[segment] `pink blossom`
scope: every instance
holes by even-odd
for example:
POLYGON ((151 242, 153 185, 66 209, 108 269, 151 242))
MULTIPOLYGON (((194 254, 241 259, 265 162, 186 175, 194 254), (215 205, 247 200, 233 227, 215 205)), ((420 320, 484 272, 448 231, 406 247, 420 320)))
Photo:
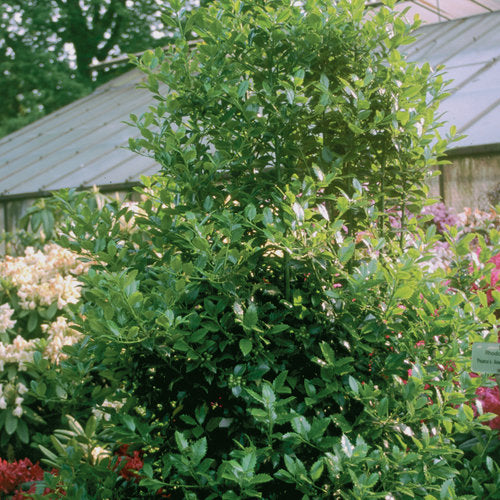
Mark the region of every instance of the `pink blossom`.
POLYGON ((484 412, 489 413, 493 413, 499 415, 486 423, 492 429, 496 429, 500 430, 500 391, 498 386, 493 387, 479 387, 476 391, 477 400, 481 403, 484 412))

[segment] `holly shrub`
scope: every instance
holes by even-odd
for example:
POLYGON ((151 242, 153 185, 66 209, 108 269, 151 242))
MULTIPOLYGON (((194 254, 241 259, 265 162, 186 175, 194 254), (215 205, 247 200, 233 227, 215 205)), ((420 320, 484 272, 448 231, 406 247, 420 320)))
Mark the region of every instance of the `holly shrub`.
MULTIPOLYGON (((433 225, 425 233, 407 213, 418 213, 425 202, 427 173, 447 146, 438 134, 435 113, 443 93, 443 76, 405 61, 396 48, 411 41, 412 24, 385 6, 366 15, 365 0, 257 1, 221 0, 193 13, 186 24, 179 21, 179 42, 165 51, 146 52, 136 63, 146 74, 145 83, 158 102, 140 117, 132 117, 143 137, 129 142, 132 150, 155 157, 163 169, 157 177, 145 178, 139 212, 107 204, 100 212, 76 209, 58 195, 69 222, 59 242, 93 261, 82 291, 83 309, 77 327, 86 337, 79 345, 63 348, 88 391, 106 391, 108 401, 123 407, 101 407, 105 415, 57 431, 46 454, 70 498, 270 498, 411 498, 440 499, 490 497, 500 494, 497 433, 484 424, 495 417, 474 400, 478 387, 495 384, 485 376, 470 377, 470 346, 472 341, 496 339, 495 303, 488 304, 483 291, 470 288, 494 267, 487 262, 498 252, 499 236, 495 228, 476 240, 481 249, 475 269, 464 268, 461 258, 470 252, 470 235, 450 242, 459 264, 450 284, 444 270, 429 271, 425 266, 437 238, 433 225), (114 451, 128 444, 128 458, 143 462, 140 472, 117 477, 114 451), (388 217, 397 212, 404 215, 398 228, 393 228, 388 217), (134 221, 130 235, 123 237, 123 221, 134 221), (193 47, 185 40, 193 31, 200 41, 193 47)), ((164 15, 180 21, 185 12, 176 0, 164 15)))

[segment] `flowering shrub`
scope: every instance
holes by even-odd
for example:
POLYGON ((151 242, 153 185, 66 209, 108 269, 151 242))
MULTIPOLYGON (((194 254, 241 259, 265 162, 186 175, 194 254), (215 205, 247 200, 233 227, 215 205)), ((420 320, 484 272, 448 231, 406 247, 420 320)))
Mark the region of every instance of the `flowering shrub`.
MULTIPOLYGON (((119 446, 109 441, 109 433, 101 429, 106 426, 106 420, 91 415, 83 428, 74 417, 68 416, 65 419, 68 429, 56 429, 51 439, 58 452, 58 456, 42 446, 46 456, 42 461, 52 467, 52 475, 45 475, 44 479, 36 484, 37 491, 49 491, 62 493, 70 498, 85 498, 86 492, 71 481, 74 470, 85 470, 90 474, 103 498, 136 498, 137 486, 140 480, 144 477, 142 470, 144 466, 143 451, 129 444, 123 444, 119 446), (65 489, 60 488, 62 483, 66 484, 65 489)), ((157 494, 162 496, 163 492, 157 494)))
POLYGON ((488 211, 476 209, 466 208, 457 216, 458 220, 458 225, 465 232, 479 232, 484 234, 493 229, 500 230, 500 215, 496 209, 492 208, 488 211))
POLYGON ((497 415, 496 417, 488 421, 487 424, 491 429, 495 429, 500 431, 500 391, 498 385, 492 387, 479 387, 476 391, 477 400, 481 405, 484 412, 492 413, 497 415))
POLYGON ((9 444, 19 447, 28 443, 33 430, 39 428, 43 421, 44 409, 39 406, 39 396, 44 395, 50 382, 47 378, 47 367, 39 371, 32 366, 35 360, 39 363, 43 359, 56 366, 64 359, 63 347, 74 344, 81 336, 71 325, 66 315, 70 313, 67 306, 78 303, 80 296, 80 284, 78 278, 89 266, 81 262, 75 254, 54 244, 46 244, 41 251, 29 246, 22 256, 15 257, 7 256, 0 261, 0 363, 0 442, 3 448, 9 444))
MULTIPOLYGON (((459 265, 467 260, 472 263, 478 262, 476 257, 478 246, 469 240, 468 256, 461 256, 461 263, 453 261, 458 256, 453 252, 452 244, 457 242, 467 234, 472 233, 478 233, 487 240, 489 230, 500 230, 500 214, 494 209, 488 211, 466 208, 463 212, 456 214, 442 203, 436 204, 424 207, 419 217, 430 216, 430 220, 425 217, 425 229, 430 230, 433 223, 438 234, 430 249, 433 257, 425 262, 425 266, 430 271, 441 269, 448 272, 451 267, 459 265)), ((393 219, 396 225, 400 226, 400 217, 393 219)), ((407 240, 414 245, 415 240, 410 235, 407 240)))
MULTIPOLYGON (((484 306, 492 306, 497 318, 500 313, 500 304, 495 304, 493 292, 500 291, 499 277, 500 273, 500 254, 489 239, 490 232, 500 230, 500 220, 498 212, 494 209, 487 211, 474 210, 467 208, 461 213, 454 215, 444 204, 440 203, 423 209, 422 214, 431 214, 439 233, 446 234, 446 240, 437 240, 432 246, 433 257, 423 265, 429 270, 442 269, 451 273, 452 279, 446 280, 455 288, 450 288, 450 292, 467 294, 481 292, 486 299, 480 303, 484 306), (493 254, 486 262, 481 257, 481 248, 493 254), (464 279, 463 274, 464 266, 470 279, 464 279), (461 246, 461 251, 457 252, 457 245, 461 246), (484 273, 484 268, 488 268, 488 272, 484 273), (478 243, 482 240, 482 247, 478 243)), ((500 429, 500 408, 499 387, 490 385, 479 387, 476 391, 476 402, 481 406, 482 411, 498 415, 486 423, 493 429, 500 429)))
POLYGON ((432 215, 432 221, 436 226, 438 232, 441 233, 446 232, 448 227, 457 225, 457 224, 461 217, 457 217, 452 209, 448 207, 442 202, 437 203, 424 207, 420 215, 432 215))
POLYGON ((118 458, 117 462, 113 465, 113 470, 117 470, 121 477, 128 481, 133 480, 138 483, 141 476, 137 473, 143 468, 144 464, 142 458, 143 453, 139 450, 134 450, 133 452, 129 452, 129 445, 123 445, 114 453, 118 458))
POLYGON ((41 468, 38 462, 34 464, 27 458, 21 460, 10 462, 0 458, 0 498, 6 498, 2 495, 7 495, 8 500, 30 500, 44 496, 48 496, 52 499, 66 497, 66 493, 58 484, 58 471, 54 469, 48 474, 41 468), (48 481, 54 483, 52 487, 45 486, 44 481, 48 481))
POLYGON ((32 310, 40 306, 49 306, 56 304, 58 310, 62 309, 69 303, 77 303, 80 295, 79 291, 80 285, 75 276, 82 273, 88 267, 78 260, 74 254, 54 244, 47 244, 42 251, 36 251, 31 247, 26 248, 24 257, 13 257, 7 256, 0 264, 0 273, 4 286, 8 289, 15 289, 19 302, 19 308, 26 310, 32 310))

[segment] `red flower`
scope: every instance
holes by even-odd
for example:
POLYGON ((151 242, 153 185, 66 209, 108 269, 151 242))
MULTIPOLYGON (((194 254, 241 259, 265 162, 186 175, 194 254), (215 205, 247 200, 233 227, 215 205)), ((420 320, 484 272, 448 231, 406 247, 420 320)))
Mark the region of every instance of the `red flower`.
MULTIPOLYGON (((137 484, 141 478, 141 476, 138 472, 143 468, 144 464, 142 458, 143 454, 143 450, 134 450, 130 455, 129 449, 130 445, 124 444, 119 447, 115 454, 118 455, 118 459, 116 463, 113 467, 114 472, 120 467, 122 462, 125 462, 119 471, 119 475, 128 481, 133 479, 137 484)), ((155 494, 163 498, 169 498, 172 496, 166 493, 161 487, 155 494)))
POLYGON ((144 465, 142 458, 142 451, 134 450, 132 454, 129 453, 129 445, 124 443, 115 453, 118 457, 117 463, 113 466, 113 470, 116 470, 120 466, 119 475, 128 481, 129 480, 134 479, 136 483, 140 481, 140 476, 137 471, 141 470, 144 465), (124 462, 122 467, 122 462, 124 462))
POLYGON ((10 463, 0 458, 0 493, 11 493, 23 483, 33 481, 38 481, 43 479, 44 472, 41 468, 38 463, 34 464, 27 458, 10 463))

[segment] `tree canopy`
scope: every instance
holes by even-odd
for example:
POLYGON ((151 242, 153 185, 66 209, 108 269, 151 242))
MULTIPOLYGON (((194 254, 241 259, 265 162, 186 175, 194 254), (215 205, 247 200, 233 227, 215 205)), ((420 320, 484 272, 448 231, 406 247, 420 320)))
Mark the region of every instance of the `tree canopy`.
POLYGON ((91 68, 92 63, 109 57, 148 49, 165 43, 164 27, 158 17, 159 3, 155 0, 49 0, 42 2, 35 0, 2 0, 0 7, 0 92, 3 97, 3 105, 0 111, 0 136, 10 132, 39 117, 58 108, 87 93, 96 85, 115 75, 117 70, 91 68))

